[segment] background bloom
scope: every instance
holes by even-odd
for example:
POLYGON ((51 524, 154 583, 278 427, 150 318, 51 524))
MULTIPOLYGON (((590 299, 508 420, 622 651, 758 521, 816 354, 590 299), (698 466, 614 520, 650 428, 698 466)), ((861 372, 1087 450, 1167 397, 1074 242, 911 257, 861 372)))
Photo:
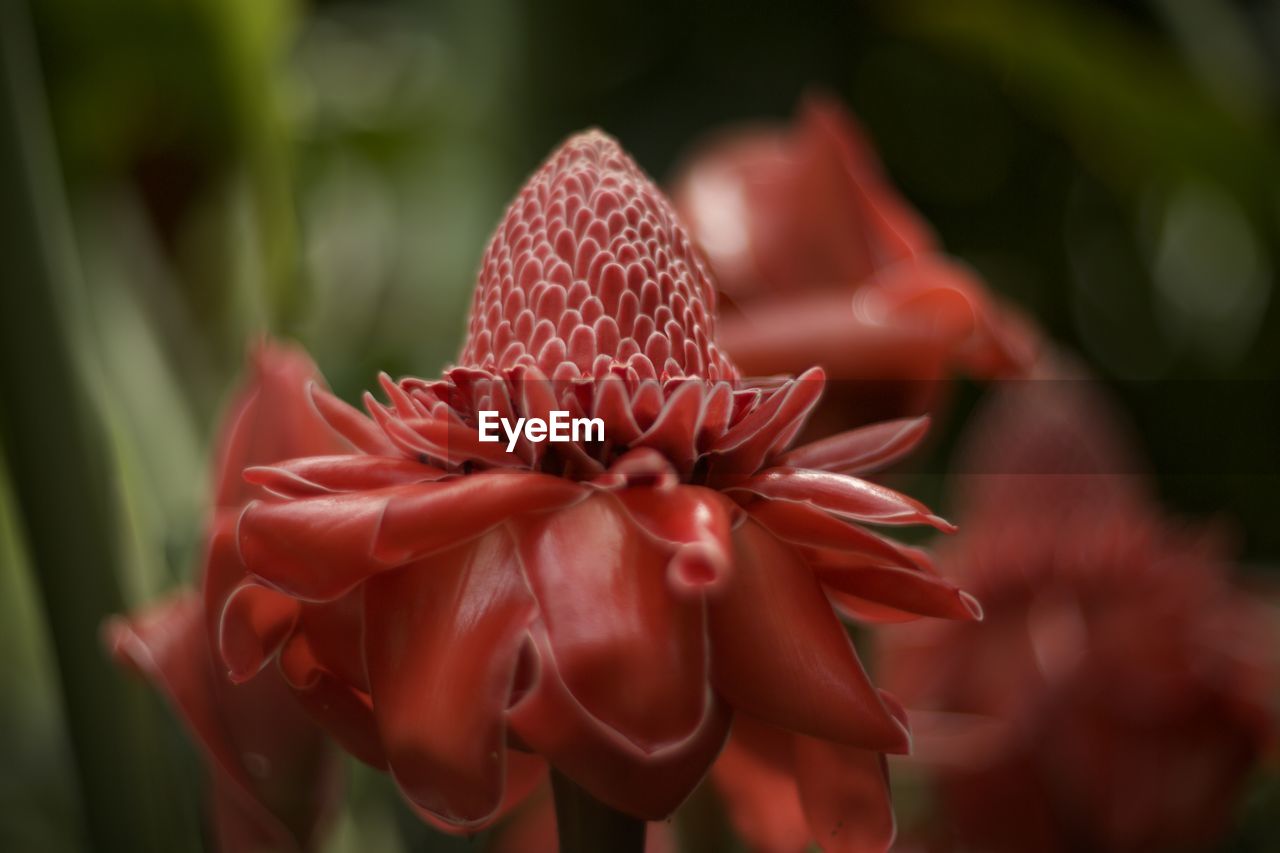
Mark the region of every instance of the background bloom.
POLYGON ((957 488, 964 532, 941 549, 939 562, 983 599, 987 618, 980 630, 941 623, 904 626, 886 634, 885 677, 910 708, 936 712, 932 747, 921 749, 934 771, 947 829, 937 830, 939 845, 994 850, 1162 850, 1203 844, 1218 838, 1237 806, 1243 785, 1273 735, 1274 637, 1258 603, 1231 587, 1223 542, 1212 530, 1176 524, 1161 514, 1105 401, 1081 379, 1012 383, 974 421, 957 488))
MULTIPOLYGON (((976 604, 934 572, 927 559, 866 527, 914 524, 951 528, 912 499, 851 475, 895 459, 918 441, 920 423, 890 423, 787 449, 823 390, 821 370, 788 380, 746 381, 716 346, 712 281, 665 199, 612 139, 592 131, 571 139, 542 166, 511 205, 484 255, 462 364, 437 381, 383 379, 388 406, 367 397, 368 418, 320 390, 313 400, 321 413, 360 453, 280 462, 245 474, 282 499, 249 504, 239 525, 240 553, 263 587, 305 606, 348 599, 363 602, 363 643, 346 633, 347 648, 363 650, 362 668, 318 667, 372 710, 372 734, 403 794, 422 811, 461 829, 485 825, 512 795, 510 775, 543 759, 600 801, 638 818, 666 817, 700 781, 723 745, 734 713, 803 737, 802 780, 809 764, 854 760, 875 782, 864 789, 881 846, 893 836, 880 752, 904 752, 910 743, 901 709, 871 684, 831 603, 975 619, 976 604), (512 452, 476 439, 479 410, 529 417, 556 409, 604 419, 604 442, 518 443, 512 452)), ((287 658, 300 626, 268 636, 231 601, 222 631, 260 637, 263 656, 287 658)), ((821 837, 838 836, 847 813, 814 787, 821 837)))
POLYGON ((980 279, 964 265, 944 254, 929 226, 891 186, 861 128, 836 100, 810 95, 792 124, 784 127, 759 126, 724 132, 693 152, 675 184, 674 198, 694 237, 704 249, 729 300, 718 340, 744 370, 757 375, 799 371, 818 363, 836 380, 833 389, 820 425, 831 432, 855 421, 926 413, 936 398, 937 382, 957 370, 983 377, 1010 375, 1029 365, 1035 346, 1031 326, 989 294, 980 279))
POLYGON ((214 475, 216 486, 205 560, 196 589, 185 589, 130 616, 115 618, 104 627, 104 638, 119 663, 140 673, 165 695, 203 752, 209 768, 212 818, 220 850, 316 850, 322 825, 339 790, 335 756, 323 734, 294 702, 283 680, 274 671, 242 685, 232 682, 222 661, 213 654, 222 611, 215 605, 246 576, 235 546, 234 528, 241 508, 259 491, 242 481, 243 467, 301 453, 326 453, 342 445, 306 401, 306 386, 318 378, 316 368, 301 350, 265 341, 251 352, 246 379, 236 393, 221 428, 214 475))

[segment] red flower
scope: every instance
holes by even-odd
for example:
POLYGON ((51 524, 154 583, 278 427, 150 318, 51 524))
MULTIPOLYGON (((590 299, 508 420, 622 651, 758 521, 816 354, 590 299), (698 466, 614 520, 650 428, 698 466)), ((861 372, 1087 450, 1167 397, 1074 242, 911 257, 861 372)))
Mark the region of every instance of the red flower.
POLYGON ((938 390, 935 384, 957 368, 981 377, 1012 374, 1030 363, 1035 338, 1024 321, 992 298, 972 271, 944 255, 927 223, 894 191, 856 121, 835 101, 811 96, 791 127, 760 127, 722 135, 695 153, 676 184, 675 204, 706 253, 736 312, 725 312, 719 342, 743 369, 761 375, 800 370, 817 363, 841 384, 824 424, 842 429, 851 417, 861 420, 926 412, 938 390))
MULTIPOLYGON (((353 660, 308 658, 311 678, 324 683, 333 704, 372 710, 330 724, 344 742, 375 745, 405 796, 424 812, 458 828, 482 826, 514 795, 509 774, 545 759, 598 800, 639 818, 662 819, 684 799, 722 748, 734 713, 803 737, 815 766, 854 755, 876 780, 872 794, 882 827, 888 808, 879 753, 906 751, 909 737, 899 707, 869 683, 829 597, 856 609, 903 609, 971 619, 971 600, 936 575, 922 556, 867 529, 864 525, 946 524, 906 496, 851 476, 906 452, 921 434, 918 422, 881 425, 787 451, 824 384, 818 369, 792 380, 745 381, 716 345, 713 285, 667 201, 611 139, 594 131, 571 139, 548 160, 515 199, 485 252, 461 365, 436 381, 382 379, 390 406, 365 398, 371 420, 320 390, 313 397, 320 412, 360 452, 253 467, 245 476, 284 499, 249 504, 239 523, 240 553, 264 586, 238 589, 225 606, 222 638, 257 638, 257 655, 237 657, 236 671, 252 672, 278 651, 285 667, 296 644, 344 649, 353 660), (604 440, 551 443, 519 438, 512 449, 478 441, 479 412, 546 419, 556 409, 604 421, 604 440), (287 611, 302 612, 324 602, 349 602, 358 622, 317 626, 287 611), (279 603, 278 618, 263 618, 243 598, 279 603)), ((813 819, 828 822, 835 813, 822 804, 813 819)))
POLYGON ((209 605, 246 578, 236 547, 234 529, 240 510, 257 492, 242 481, 243 467, 302 453, 332 453, 342 446, 305 400, 305 388, 317 375, 314 365, 301 351, 266 343, 252 354, 249 380, 239 391, 224 424, 217 458, 215 503, 200 590, 184 590, 129 617, 116 617, 105 626, 105 639, 119 663, 143 674, 168 698, 204 752, 212 780, 212 810, 219 848, 230 852, 253 849, 306 850, 317 847, 317 829, 337 792, 337 766, 323 734, 292 701, 285 684, 275 675, 235 686, 210 651, 210 635, 216 632, 221 611, 209 605))
POLYGON ((1162 518, 1105 407, 1080 381, 1017 383, 972 424, 974 439, 962 467, 964 531, 939 558, 981 596, 988 616, 981 630, 940 623, 903 627, 890 636, 883 670, 910 708, 944 712, 944 719, 988 720, 980 730, 944 739, 934 755, 940 797, 961 849, 1163 851, 1211 842, 1225 827, 1245 781, 1271 734, 1268 701, 1275 684, 1270 662, 1274 637, 1260 618, 1259 607, 1229 585, 1220 542, 1162 518))

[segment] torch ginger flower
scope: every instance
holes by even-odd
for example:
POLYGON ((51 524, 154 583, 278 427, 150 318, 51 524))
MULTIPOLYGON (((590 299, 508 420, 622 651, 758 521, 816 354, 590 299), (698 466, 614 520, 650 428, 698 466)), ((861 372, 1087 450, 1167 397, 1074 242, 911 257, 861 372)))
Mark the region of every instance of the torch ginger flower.
POLYGON ((1027 323, 996 301, 974 273, 943 253, 930 227, 891 186, 862 130, 841 105, 824 97, 809 97, 792 125, 782 128, 760 127, 725 133, 696 150, 674 184, 675 205, 704 251, 735 311, 723 315, 719 342, 743 369, 758 374, 789 372, 820 364, 839 385, 823 404, 823 425, 841 429, 850 421, 915 414, 930 410, 943 380, 956 369, 984 379, 1017 374, 1031 364, 1036 339, 1027 323))
POLYGON ((735 712, 804 736, 814 749, 864 754, 885 796, 879 753, 907 751, 909 735, 899 706, 871 684, 828 597, 839 594, 852 607, 901 608, 968 620, 977 614, 973 601, 933 573, 922 556, 864 526, 949 525, 908 497, 852 476, 905 453, 923 431, 920 421, 880 425, 788 450, 823 389, 820 369, 786 380, 745 381, 715 343, 714 291, 709 275, 665 198, 610 137, 591 131, 570 139, 535 173, 508 210, 484 254, 461 362, 436 381, 382 378, 389 405, 366 396, 369 418, 316 388, 315 407, 359 453, 297 459, 247 470, 246 477, 284 499, 249 504, 239 522, 239 552, 262 586, 242 588, 225 606, 223 636, 259 638, 235 669, 249 673, 301 637, 359 652, 358 666, 315 669, 345 702, 371 709, 365 729, 354 715, 335 724, 347 741, 376 744, 405 797, 440 823, 468 830, 490 821, 510 797, 509 770, 542 759, 597 800, 634 818, 663 819, 693 790, 722 748, 735 712), (483 443, 476 432, 482 410, 513 420, 563 411, 604 421, 604 441, 483 443), (362 630, 308 626, 296 614, 317 602, 357 601, 362 630), (272 600, 272 619, 237 599, 272 600))
POLYGON ((247 577, 236 548, 235 529, 241 508, 261 492, 242 481, 243 468, 298 454, 341 452, 346 446, 306 403, 305 389, 319 374, 302 352, 274 344, 263 344, 251 356, 249 380, 238 391, 222 429, 217 456, 215 505, 199 592, 186 589, 127 618, 115 617, 105 627, 105 640, 119 663, 144 675, 167 697, 203 751, 211 774, 212 821, 220 850, 309 850, 318 847, 319 829, 337 791, 337 765, 324 735, 293 700, 286 682, 274 671, 248 684, 234 684, 214 653, 223 598, 247 577))
POLYGON ((973 420, 959 497, 965 528, 939 555, 939 561, 981 595, 988 615, 981 629, 942 623, 920 623, 887 631, 884 672, 908 706, 950 721, 932 748, 922 747, 921 758, 932 764, 951 835, 936 839, 944 849, 1146 851, 1195 848, 1218 839, 1273 732, 1271 701, 1275 683, 1274 637, 1260 605, 1231 586, 1219 538, 1173 525, 1157 508, 1109 411, 1078 379, 1014 384, 973 420))

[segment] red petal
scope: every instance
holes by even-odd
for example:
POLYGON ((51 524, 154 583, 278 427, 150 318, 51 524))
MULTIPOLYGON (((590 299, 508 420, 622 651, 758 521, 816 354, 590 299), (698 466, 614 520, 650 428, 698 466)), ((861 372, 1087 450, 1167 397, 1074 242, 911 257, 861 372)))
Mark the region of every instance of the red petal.
POLYGON ((674 489, 636 488, 619 490, 616 495, 635 523, 650 536, 674 550, 667 571, 668 582, 673 593, 684 596, 718 592, 728 582, 731 570, 730 503, 719 493, 698 486, 682 486, 674 489))
MULTIPOLYGON (((504 799, 497 811, 490 818, 465 826, 461 826, 441 820, 438 816, 418 806, 411 801, 405 801, 417 817, 436 829, 448 834, 470 836, 499 822, 505 827, 515 821, 507 819, 507 815, 516 810, 538 789, 550 790, 547 781, 547 765, 541 757, 514 749, 505 749, 505 758, 507 772, 504 799)), ((548 852, 553 853, 558 849, 554 823, 550 829, 548 852)), ((484 847, 489 853, 506 848, 489 843, 484 847)), ((518 814, 525 814, 528 808, 519 808, 518 814)))
POLYGON ((794 449, 778 459, 778 464, 789 467, 825 470, 848 474, 864 474, 885 468, 910 453, 926 435, 931 420, 924 416, 883 422, 829 437, 794 449))
POLYGON ((646 754, 586 710, 571 694, 556 667, 547 633, 536 622, 532 633, 537 657, 537 673, 530 688, 507 714, 513 733, 520 741, 546 757, 550 763, 598 799, 615 808, 642 819, 659 821, 672 813, 702 779, 724 742, 730 722, 728 707, 709 694, 704 717, 686 739, 646 754))
POLYGON ((254 502, 245 509, 239 528, 240 552, 248 569, 268 583, 296 597, 314 601, 335 600, 371 575, 469 540, 516 514, 549 510, 578 499, 586 491, 575 483, 532 472, 492 471, 439 482, 386 488, 357 493, 309 498, 283 503, 254 502))
POLYGON ((768 401, 734 425, 714 447, 717 454, 716 469, 721 472, 747 476, 758 470, 771 453, 781 449, 790 440, 821 397, 825 384, 825 375, 821 368, 813 367, 775 391, 768 401))
POLYGON ((244 471, 245 480, 286 498, 297 498, 336 493, 347 493, 391 486, 438 480, 446 475, 444 471, 400 456, 341 455, 304 457, 281 462, 270 466, 252 467, 244 471))
POLYGON ((794 757, 797 786, 813 838, 826 851, 833 853, 884 853, 893 845, 896 829, 884 756, 879 753, 796 735, 794 746, 794 757))
POLYGON ((431 486, 420 486, 404 500, 389 502, 377 546, 379 558, 391 562, 403 562, 474 537, 503 521, 521 514, 547 512, 578 501, 588 493, 581 485, 553 476, 525 471, 492 471, 463 477, 431 486))
POLYGON ((829 472, 786 468, 771 468, 726 491, 747 491, 768 498, 797 501, 807 501, 825 510, 860 521, 886 525, 927 524, 946 532, 954 532, 954 526, 930 512, 920 503, 895 491, 858 478, 829 472))
POLYGON ((941 618, 980 621, 982 617, 981 605, 972 596, 941 578, 928 573, 901 568, 868 566, 850 567, 816 565, 818 579, 829 587, 862 599, 883 604, 904 612, 941 618))
POLYGON ((217 832, 221 845, 229 850, 240 839, 269 840, 272 849, 297 850, 312 848, 315 829, 333 803, 337 770, 319 732, 294 704, 279 678, 263 677, 241 686, 232 685, 214 670, 204 623, 202 602, 194 592, 183 592, 133 617, 112 619, 104 628, 104 637, 116 660, 140 672, 166 696, 202 750, 214 779, 217 832))
POLYGON ((367 693, 369 689, 362 644, 364 613, 363 587, 358 587, 350 593, 332 602, 302 603, 298 631, 306 634, 310 650, 320 667, 331 673, 342 682, 363 693, 367 693))
POLYGON ((635 420, 624 381, 619 378, 606 378, 597 383, 592 415, 604 419, 610 438, 622 445, 629 445, 639 437, 641 430, 635 420))
POLYGON ((219 655, 227 667, 232 681, 243 682, 256 675, 276 653, 293 630, 299 614, 300 606, 298 601, 252 581, 246 581, 231 592, 223 609, 217 631, 219 655))
POLYGON ((717 689, 735 709, 788 729, 864 747, 904 753, 909 745, 908 733, 893 716, 863 671, 850 641, 817 582, 792 547, 783 544, 755 522, 748 521, 734 532, 735 574, 724 595, 708 605, 712 658, 712 678, 717 689))
MULTIPOLYGON (((528 418, 537 417, 549 421, 551 411, 557 408, 557 402, 551 382, 539 367, 531 367, 521 372, 518 381, 521 413, 528 418)), ((545 451, 543 443, 530 443, 534 466, 538 463, 545 451)))
POLYGON ((371 575, 389 567, 374 556, 376 542, 388 505, 394 500, 407 500, 410 494, 423 486, 402 486, 385 489, 304 499, 280 503, 253 502, 248 505, 241 516, 237 534, 240 554, 246 568, 267 583, 295 597, 318 601, 338 598, 371 575))
POLYGON ((302 348, 265 342, 251 352, 249 374, 224 420, 216 460, 216 505, 220 507, 239 507, 253 497, 252 491, 241 479, 241 471, 247 466, 267 464, 295 456, 343 452, 342 441, 328 427, 307 398, 307 388, 320 374, 302 348))
POLYGON ((746 508, 749 514, 781 539, 798 544, 849 552, 893 565, 915 568, 917 564, 912 552, 859 526, 844 521, 811 504, 793 501, 763 500, 751 504, 746 508))
POLYGON ((655 449, 664 455, 678 469, 685 470, 694 458, 696 451, 695 443, 697 427, 703 402, 704 384, 701 380, 682 381, 674 392, 667 397, 656 420, 634 443, 655 449))
POLYGON ((535 608, 520 571, 509 535, 500 532, 378 578, 367 585, 365 652, 375 713, 393 776, 407 797, 442 820, 460 826, 473 826, 491 817, 502 804, 506 771, 504 714, 512 688, 519 647, 535 608))
POLYGON ((829 590, 830 598, 838 613, 847 619, 872 624, 892 624, 916 621, 923 618, 918 614, 901 610, 836 591, 829 590))
POLYGON ((710 448, 723 435, 729 424, 733 411, 733 386, 727 382, 716 382, 707 393, 698 430, 698 450, 704 451, 710 448))
POLYGON ((279 672, 300 703, 320 726, 354 757, 377 769, 386 769, 387 761, 373 715, 369 696, 341 680, 321 666, 305 634, 295 633, 285 645, 279 656, 279 672))
POLYGON ((317 411, 329 426, 357 450, 370 455, 394 455, 397 449, 370 418, 313 382, 309 388, 309 395, 317 411))
POLYGON ((705 717, 708 700, 704 619, 700 602, 686 602, 671 594, 664 577, 668 556, 645 537, 608 495, 600 495, 564 510, 525 521, 519 529, 520 554, 549 636, 556 669, 577 701, 591 714, 646 753, 688 738, 705 717))
POLYGON ((679 476, 668 460, 661 454, 650 448, 637 448, 624 454, 615 461, 606 472, 594 478, 591 484, 604 489, 616 489, 626 487, 651 487, 663 490, 671 490, 679 481, 679 476))
POLYGON ((730 823, 752 849, 782 853, 809 850, 811 834, 798 794, 793 767, 792 745, 794 738, 789 732, 754 721, 744 715, 737 715, 728 743, 712 768, 711 778, 723 801, 730 823))
POLYGON ((430 456, 445 462, 451 467, 456 467, 467 461, 476 461, 496 467, 526 467, 533 463, 532 444, 521 439, 510 453, 506 450, 507 438, 499 429, 500 440, 496 442, 480 442, 478 428, 443 418, 416 418, 402 423, 413 431, 427 447, 430 456))

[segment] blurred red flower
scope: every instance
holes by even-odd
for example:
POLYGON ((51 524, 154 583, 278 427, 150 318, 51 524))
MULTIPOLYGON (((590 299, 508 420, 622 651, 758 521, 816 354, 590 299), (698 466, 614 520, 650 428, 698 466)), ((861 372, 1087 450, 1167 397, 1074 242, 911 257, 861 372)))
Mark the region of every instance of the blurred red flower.
POLYGON ((593 131, 570 140, 541 167, 509 208, 484 257, 461 363, 438 381, 382 379, 390 406, 365 397, 370 419, 319 389, 314 404, 359 453, 297 459, 247 471, 247 478, 282 499, 250 503, 239 522, 240 554, 263 586, 242 586, 228 597, 222 621, 222 648, 235 672, 248 676, 277 654, 288 676, 297 646, 342 648, 352 659, 306 656, 307 678, 327 685, 331 704, 371 709, 330 725, 344 742, 375 745, 405 796, 426 814, 461 829, 483 826, 528 785, 542 758, 601 802, 639 818, 663 819, 692 791, 722 748, 734 713, 798 737, 796 769, 814 829, 823 839, 872 833, 887 847, 893 827, 880 753, 906 751, 909 738, 900 708, 871 684, 830 601, 867 612, 920 612, 966 620, 977 615, 974 601, 935 574, 924 556, 866 529, 869 525, 947 524, 909 498, 851 475, 896 459, 921 436, 921 422, 887 423, 787 450, 823 389, 821 370, 786 380, 745 381, 715 344, 714 293, 708 274, 665 198, 612 139, 593 131), (556 409, 604 421, 604 441, 483 443, 476 437, 480 411, 543 419, 556 409), (323 602, 350 602, 364 625, 308 623, 306 609, 323 602), (861 769, 856 789, 807 783, 833 762, 861 769), (875 814, 872 830, 844 822, 851 793, 869 796, 858 815, 875 814))
POLYGON ((882 672, 910 708, 940 713, 936 748, 920 750, 935 767, 940 800, 955 837, 938 839, 940 847, 1002 851, 1153 851, 1194 847, 1212 841, 1226 828, 1245 781, 1273 734, 1274 636, 1258 604, 1231 586, 1221 537, 1172 523, 1158 509, 1104 400, 1081 379, 1010 383, 972 423, 958 488, 964 531, 941 550, 938 561, 980 595, 987 612, 982 627, 924 622, 887 632, 882 672))
POLYGON ((235 523, 245 503, 263 493, 242 481, 243 468, 299 454, 336 452, 344 447, 309 404, 305 389, 319 374, 302 351, 266 342, 251 353, 248 378, 236 394, 221 430, 215 470, 215 503, 199 590, 185 589, 133 615, 111 619, 104 628, 105 639, 120 664, 141 673, 165 695, 202 749, 210 771, 213 822, 220 850, 311 850, 318 846, 318 829, 338 791, 337 763, 323 733, 293 701, 284 682, 275 673, 238 686, 228 679, 225 667, 211 655, 211 636, 216 636, 221 613, 213 604, 247 577, 235 546, 235 523))
POLYGON ((972 270, 945 255, 928 225, 891 186, 862 131, 842 105, 824 97, 809 97, 790 127, 759 126, 723 133, 695 151, 675 182, 675 205, 705 252, 731 306, 723 314, 719 342, 744 370, 757 375, 799 371, 817 363, 836 381, 818 417, 824 430, 845 429, 849 423, 924 413, 935 405, 941 382, 957 369, 982 378, 1014 374, 1030 364, 1036 341, 1028 323, 992 297, 972 270))

